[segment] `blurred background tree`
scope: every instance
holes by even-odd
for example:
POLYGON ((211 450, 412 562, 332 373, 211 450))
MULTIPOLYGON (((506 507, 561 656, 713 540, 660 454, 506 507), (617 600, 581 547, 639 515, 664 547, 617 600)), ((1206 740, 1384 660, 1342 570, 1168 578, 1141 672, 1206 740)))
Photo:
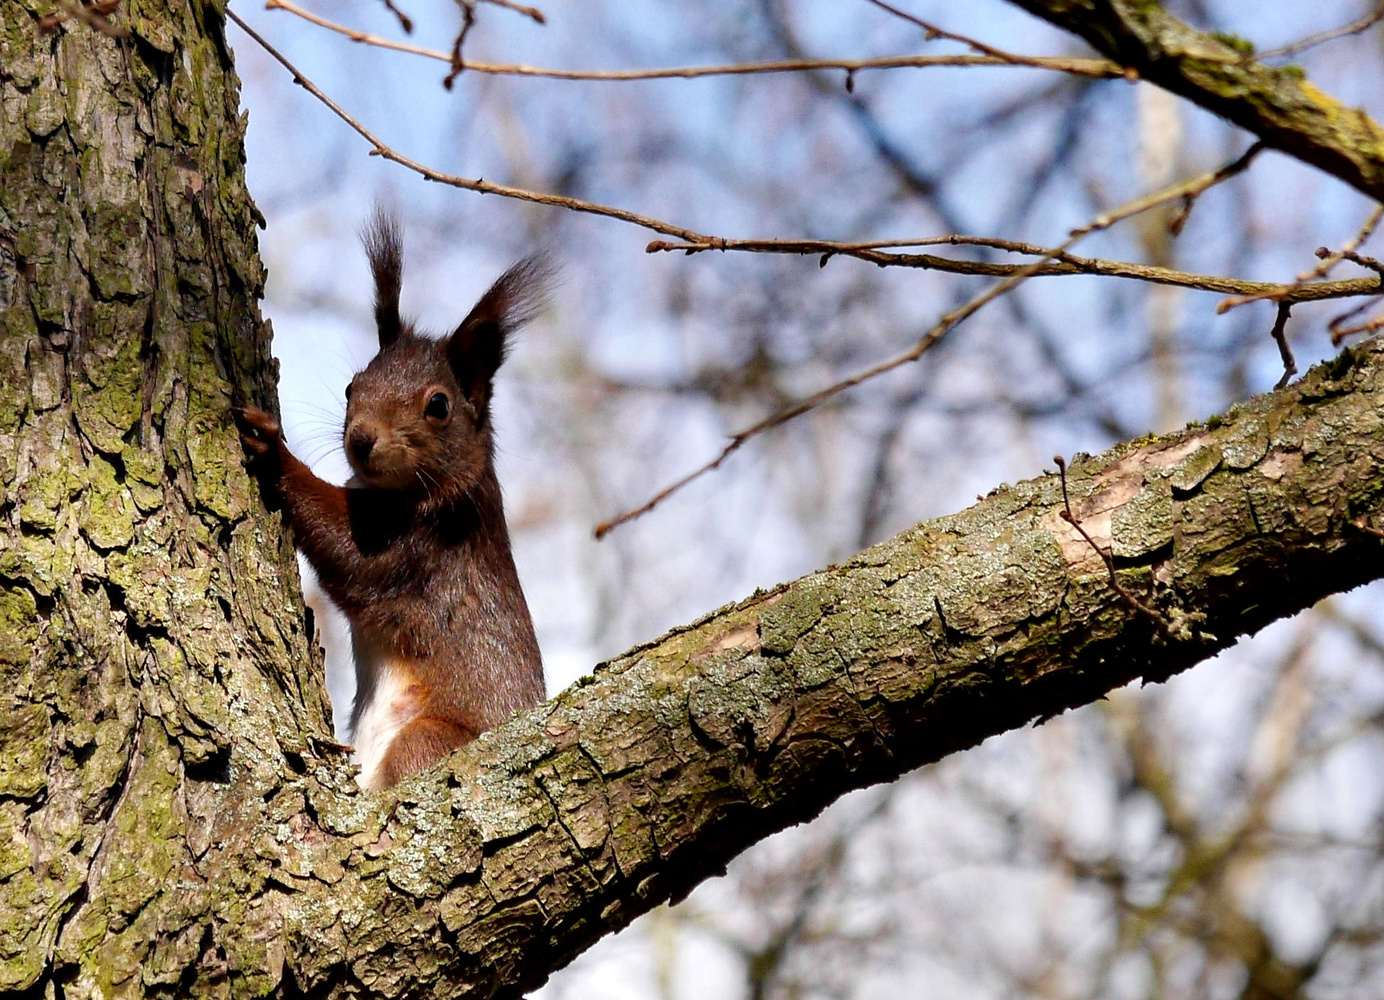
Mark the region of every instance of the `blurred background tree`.
MULTIPOLYGON (((517 255, 547 245, 565 270, 549 316, 525 334, 499 386, 500 464, 516 546, 554 692, 601 659, 738 596, 844 557, 921 519, 954 510, 999 481, 1038 474, 1054 452, 1088 451, 1213 414, 1281 377, 1273 303, 1258 301, 1218 314, 1222 294, 1087 275, 1033 279, 971 318, 924 356, 747 442, 719 468, 597 543, 591 529, 718 454, 728 435, 900 351, 990 279, 817 255, 644 253, 651 233, 617 221, 436 186, 381 158, 233 28, 250 113, 250 187, 268 223, 263 240, 288 436, 331 478, 347 474, 338 447, 344 382, 372 354, 368 276, 353 234, 377 199, 403 216, 410 268, 404 304, 438 329, 517 255)), ((1384 704, 1384 592, 1376 586, 1330 602, 1169 683, 1117 696, 844 800, 817 821, 754 848, 721 879, 593 949, 543 989, 545 997, 1362 998, 1384 996, 1384 830, 1380 714, 1384 704)), ((721 237, 868 241, 975 235, 1053 247, 1100 212, 1233 160, 1250 145, 1244 131, 1147 84, 1028 66, 919 66, 609 81, 483 72, 481 62, 607 70, 977 52, 865 0, 548 1, 543 24, 509 4, 406 2, 412 35, 376 0, 313 9, 370 35, 449 53, 463 17, 474 16, 450 90, 448 62, 353 43, 284 10, 240 13, 392 149, 439 171, 612 205, 721 237)), ((1089 238, 1079 253, 1213 275, 1285 282, 1316 267, 1315 248, 1348 246, 1371 214, 1370 199, 1297 160, 1269 152, 1203 197, 1183 221, 1176 202, 1089 238)), ((1281 53, 1327 93, 1380 116, 1384 34, 1374 2, 1179 0, 1165 6, 1198 27, 1281 53)), ((1019 54, 1089 59, 1085 45, 1000 0, 912 0, 907 13, 965 38, 1019 54)), ((1333 353, 1327 324, 1351 303, 1297 306, 1285 332, 1303 362, 1333 353)), ((326 636, 336 705, 350 702, 349 650, 329 620, 326 636)), ((945 248, 958 261, 1029 262, 992 247, 945 248)))

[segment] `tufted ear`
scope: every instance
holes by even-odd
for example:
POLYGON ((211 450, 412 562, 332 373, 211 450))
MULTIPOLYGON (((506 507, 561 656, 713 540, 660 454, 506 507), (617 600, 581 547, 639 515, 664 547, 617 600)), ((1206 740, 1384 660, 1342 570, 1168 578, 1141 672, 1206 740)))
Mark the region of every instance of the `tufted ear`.
POLYGON ((546 257, 540 254, 528 257, 511 266, 481 298, 446 342, 447 358, 459 385, 478 414, 484 414, 494 376, 507 354, 509 335, 533 318, 542 309, 553 270, 546 257))
POLYGON ((401 328, 399 308, 402 274, 402 245, 398 221, 378 206, 373 216, 360 235, 368 257, 375 285, 375 313, 380 347, 384 348, 397 339, 401 328))

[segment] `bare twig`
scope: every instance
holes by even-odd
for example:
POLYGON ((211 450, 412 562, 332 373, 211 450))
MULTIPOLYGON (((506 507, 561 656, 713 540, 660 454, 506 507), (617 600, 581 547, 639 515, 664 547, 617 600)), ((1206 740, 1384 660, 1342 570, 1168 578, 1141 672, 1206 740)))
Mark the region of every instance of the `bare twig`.
POLYGON ((659 492, 643 504, 596 526, 595 537, 600 540, 613 529, 652 510, 671 495, 699 477, 716 469, 750 439, 800 416, 847 390, 919 359, 950 331, 993 300, 1005 294, 1037 273, 1051 257, 1059 256, 1084 237, 1162 204, 1198 194, 1248 168, 1263 146, 1257 142, 1245 154, 1218 170, 1149 194, 1097 216, 1085 225, 1073 230, 1066 242, 1035 262, 1022 267, 963 304, 943 315, 909 350, 829 386, 734 434, 716 457, 659 492))
POLYGON ((519 13, 533 20, 540 25, 546 24, 546 18, 542 11, 535 7, 525 5, 506 0, 482 0, 495 5, 519 13))
MULTIPOLYGON (((940 39, 963 44, 979 54, 1007 64, 1019 66, 1041 66, 1046 60, 1042 57, 1033 57, 1012 53, 989 45, 971 37, 950 32, 904 11, 882 0, 867 0, 873 5, 922 29, 925 34, 925 40, 932 41, 940 39)), ((1126 74, 1123 67, 1115 67, 1115 71, 1108 75, 1115 76, 1122 76, 1126 74)))
MULTIPOLYGON (((1049 57, 1024 57, 1019 61, 992 56, 967 54, 963 55, 905 55, 853 60, 797 59, 707 66, 675 67, 628 70, 566 70, 525 65, 466 61, 465 68, 468 72, 588 81, 628 81, 677 78, 682 79, 730 75, 748 75, 829 70, 842 70, 850 74, 860 71, 900 68, 991 66, 1031 66, 1092 78, 1110 78, 1122 75, 1122 68, 1105 59, 1049 57)), ((375 36, 326 19, 287 0, 266 0, 266 9, 285 11, 358 43, 411 54, 448 63, 453 60, 449 53, 375 36)))
POLYGON ((1364 517, 1360 517, 1351 522, 1352 526, 1365 533, 1379 538, 1384 539, 1384 529, 1380 529, 1368 524, 1364 517))
MULTIPOLYGON (((1281 291, 1277 292, 1235 296, 1224 300, 1217 307, 1217 312, 1222 313, 1250 302, 1262 300, 1285 301, 1299 289, 1326 277, 1347 255, 1355 252, 1371 235, 1384 215, 1384 205, 1378 205, 1371 213, 1355 236, 1339 250, 1333 251, 1320 247, 1316 253, 1321 262, 1311 270, 1300 274, 1291 285, 1281 286, 1281 291)), ((1377 287, 1376 291, 1384 290, 1377 287)))
POLYGON ((1353 249, 1343 248, 1339 253, 1341 258, 1352 262, 1378 274, 1384 275, 1384 263, 1375 258, 1360 254, 1353 249))
POLYGON ((1280 301, 1278 305, 1276 319, 1270 335, 1277 345, 1279 350, 1284 372, 1275 385, 1275 390, 1283 388, 1298 370, 1295 360, 1286 338, 1286 325, 1290 315, 1292 303, 1280 301))
POLYGON ((1039 277, 1081 274, 1123 278, 1232 295, 1258 295, 1292 303, 1379 294, 1380 282, 1372 277, 1299 285, 1255 281, 1195 273, 1146 264, 1085 257, 1034 244, 981 236, 948 235, 921 239, 856 242, 784 239, 749 240, 717 239, 713 245, 655 240, 646 245, 647 252, 680 252, 692 254, 714 250, 806 255, 819 253, 822 266, 833 256, 852 257, 882 266, 912 267, 967 275, 1008 277, 1028 265, 960 260, 928 254, 908 254, 892 252, 883 248, 940 245, 981 246, 1025 255, 1046 257, 1049 261, 1032 276, 1039 277))
POLYGON ((1341 341, 1350 336, 1365 333, 1373 333, 1384 327, 1384 313, 1362 323, 1349 326, 1341 325, 1335 320, 1329 327, 1333 345, 1339 345, 1341 341))
POLYGON ((491 194, 615 219, 653 231, 695 243, 715 242, 715 238, 647 216, 585 200, 497 184, 479 178, 473 179, 442 173, 402 155, 387 145, 336 103, 232 10, 228 8, 226 14, 273 58, 291 73, 295 82, 315 97, 372 146, 370 153, 396 163, 431 181, 484 194, 491 194))
POLYGON ((1384 19, 1384 4, 1381 4, 1376 10, 1346 25, 1310 36, 1292 44, 1260 53, 1247 55, 1245 61, 1254 59, 1265 60, 1275 58, 1293 56, 1324 43, 1344 37, 1363 33, 1384 19))
POLYGON ((1059 455, 1053 458, 1059 472, 1064 509, 1058 514, 1077 531, 1101 559, 1107 570, 1111 587, 1124 602, 1139 613, 1152 620, 1165 638, 1173 638, 1173 631, 1171 624, 1159 611, 1136 597, 1123 586, 1117 576, 1112 553, 1102 548, 1086 530, 1071 509, 1067 479, 1067 466, 1064 458, 1059 455))
POLYGON ((462 14, 462 23, 454 40, 448 61, 451 67, 450 71, 443 81, 444 89, 451 90, 455 80, 465 68, 462 53, 464 43, 475 22, 475 5, 478 0, 455 0, 462 14))
MULTIPOLYGON (((411 18, 407 15, 391 0, 382 0, 385 7, 396 17, 405 33, 411 33, 413 29, 413 23, 411 18)), ((273 6, 268 3, 267 6, 273 6)))

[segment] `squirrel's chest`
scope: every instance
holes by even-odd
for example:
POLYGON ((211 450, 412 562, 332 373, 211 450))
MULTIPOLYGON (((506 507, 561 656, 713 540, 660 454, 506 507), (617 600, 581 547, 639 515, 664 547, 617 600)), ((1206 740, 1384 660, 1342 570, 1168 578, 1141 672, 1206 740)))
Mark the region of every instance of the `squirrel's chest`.
POLYGON ((353 738, 356 762, 362 768, 358 782, 363 789, 376 789, 381 764, 389 747, 397 735, 421 710, 426 692, 408 661, 367 646, 355 650, 358 680, 366 670, 374 677, 374 683, 354 712, 353 738))

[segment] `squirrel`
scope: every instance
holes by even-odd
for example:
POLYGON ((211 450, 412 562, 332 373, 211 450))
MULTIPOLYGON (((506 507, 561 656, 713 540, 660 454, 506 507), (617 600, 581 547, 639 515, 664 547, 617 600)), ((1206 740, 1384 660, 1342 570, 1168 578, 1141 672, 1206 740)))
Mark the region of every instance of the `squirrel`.
POLYGON ((345 488, 322 481, 288 449, 276 419, 253 406, 234 409, 242 440, 271 496, 280 497, 297 540, 326 592, 350 623, 357 684, 351 720, 362 789, 383 789, 441 759, 517 711, 533 706, 546 695, 540 653, 514 562, 496 473, 490 404, 493 378, 505 357, 510 335, 537 313, 551 272, 543 256, 527 257, 504 272, 454 331, 438 340, 420 334, 399 313, 403 249, 397 222, 379 210, 361 236, 374 280, 379 352, 347 387, 343 444, 354 476, 345 488))

